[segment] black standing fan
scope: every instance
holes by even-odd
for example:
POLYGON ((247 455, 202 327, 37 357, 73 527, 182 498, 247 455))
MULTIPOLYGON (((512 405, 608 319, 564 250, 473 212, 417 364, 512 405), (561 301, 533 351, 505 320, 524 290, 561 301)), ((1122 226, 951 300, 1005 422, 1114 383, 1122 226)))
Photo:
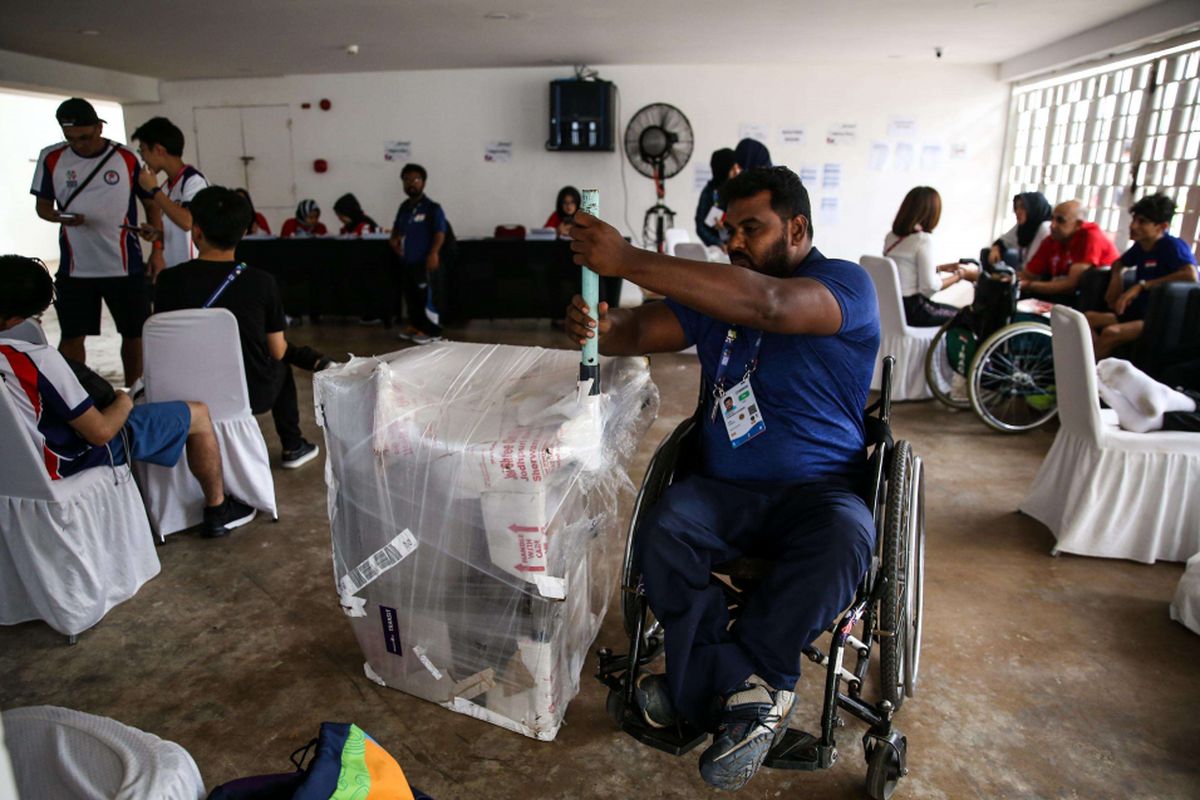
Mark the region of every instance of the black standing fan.
POLYGON ((688 162, 694 149, 693 131, 688 118, 677 108, 667 103, 654 103, 641 109, 632 116, 625 133, 625 153, 638 172, 654 181, 657 198, 656 204, 647 211, 644 219, 643 242, 655 241, 658 253, 664 252, 665 230, 674 224, 674 212, 664 204, 665 180, 678 174, 688 162))

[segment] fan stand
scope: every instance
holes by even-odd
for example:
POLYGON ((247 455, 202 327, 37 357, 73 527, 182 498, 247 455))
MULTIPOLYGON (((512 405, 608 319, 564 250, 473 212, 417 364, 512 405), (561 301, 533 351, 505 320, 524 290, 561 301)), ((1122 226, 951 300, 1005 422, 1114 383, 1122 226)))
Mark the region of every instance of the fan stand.
POLYGON ((654 174, 653 178, 656 192, 657 202, 645 213, 643 225, 643 238, 648 241, 651 237, 647 234, 652 230, 654 234, 653 239, 656 245, 656 253, 664 253, 666 240, 665 233, 666 229, 674 225, 675 212, 663 203, 665 196, 665 184, 661 178, 661 163, 655 163, 654 168, 654 174), (653 217, 653 230, 650 226, 653 217))

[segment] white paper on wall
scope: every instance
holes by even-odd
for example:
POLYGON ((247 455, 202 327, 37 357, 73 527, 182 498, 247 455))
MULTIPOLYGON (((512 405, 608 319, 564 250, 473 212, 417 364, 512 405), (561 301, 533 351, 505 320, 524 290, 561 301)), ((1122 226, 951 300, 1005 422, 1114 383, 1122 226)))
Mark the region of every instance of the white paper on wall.
POLYGON ((739 128, 739 140, 747 138, 756 140, 765 144, 769 144, 769 136, 770 126, 759 123, 742 123, 739 128))
POLYGON ((868 156, 868 170, 876 172, 882 172, 885 168, 887 163, 889 152, 889 147, 887 143, 883 141, 875 141, 871 144, 868 156))
POLYGON ((939 143, 924 143, 921 150, 920 165, 921 172, 930 172, 939 171, 942 167, 943 163, 944 147, 939 143))
POLYGON ((408 161, 411 157, 412 148, 410 140, 389 140, 384 142, 384 161, 408 161))
POLYGON ((803 184, 808 188, 814 188, 818 182, 819 172, 818 164, 802 164, 799 169, 799 176, 803 184))
POLYGON ((712 177, 712 171, 710 165, 703 163, 698 163, 694 166, 693 173, 693 186, 696 191, 702 191, 712 177))
POLYGON ((484 150, 484 159, 486 162, 501 163, 506 163, 510 161, 512 157, 513 145, 512 141, 506 141, 498 140, 485 143, 484 150))
POLYGON ((818 216, 819 223, 823 226, 837 225, 839 221, 839 202, 837 197, 831 197, 827 196, 821 198, 819 207, 818 216))
POLYGON ((898 142, 894 147, 892 163, 893 170, 900 172, 906 172, 912 169, 914 157, 914 148, 912 144, 907 142, 898 142))
POLYGON ((779 136, 779 143, 784 146, 801 145, 806 144, 806 129, 801 126, 788 126, 780 129, 779 136))
POLYGON ((857 141, 857 123, 851 122, 842 122, 832 125, 828 130, 826 136, 826 144, 834 146, 851 146, 857 141))
POLYGON ((825 163, 822 169, 821 186, 824 191, 829 192, 835 192, 841 187, 842 179, 842 165, 839 163, 825 163))
POLYGON ((888 127, 888 138, 894 140, 910 140, 916 137, 917 125, 916 120, 910 117, 894 116, 889 120, 888 127))

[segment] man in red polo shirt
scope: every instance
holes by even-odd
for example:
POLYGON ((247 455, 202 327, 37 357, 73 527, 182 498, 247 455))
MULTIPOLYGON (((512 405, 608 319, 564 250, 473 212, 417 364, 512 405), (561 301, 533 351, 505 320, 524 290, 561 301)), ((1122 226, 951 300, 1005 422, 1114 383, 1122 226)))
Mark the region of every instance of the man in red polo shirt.
POLYGON ((1038 295, 1053 299, 1074 295, 1084 272, 1093 267, 1110 265, 1120 256, 1111 240, 1097 225, 1082 218, 1082 206, 1078 200, 1070 200, 1055 206, 1051 220, 1050 233, 1018 276, 1023 296, 1038 295))

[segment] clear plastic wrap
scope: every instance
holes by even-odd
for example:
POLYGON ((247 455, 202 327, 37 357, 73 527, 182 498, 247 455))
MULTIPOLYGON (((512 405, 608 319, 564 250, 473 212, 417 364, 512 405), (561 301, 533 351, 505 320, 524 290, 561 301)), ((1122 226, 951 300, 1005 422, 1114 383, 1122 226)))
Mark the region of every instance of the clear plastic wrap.
POLYGON ((365 672, 372 680, 540 740, 553 740, 578 686, 578 675, 601 623, 618 577, 613 547, 621 547, 619 508, 622 494, 635 491, 625 469, 658 409, 658 395, 644 358, 604 359, 601 396, 590 398, 576 386, 580 357, 574 352, 496 345, 437 343, 376 358, 359 358, 314 376, 316 414, 326 438, 328 500, 336 588, 366 658, 365 672))

